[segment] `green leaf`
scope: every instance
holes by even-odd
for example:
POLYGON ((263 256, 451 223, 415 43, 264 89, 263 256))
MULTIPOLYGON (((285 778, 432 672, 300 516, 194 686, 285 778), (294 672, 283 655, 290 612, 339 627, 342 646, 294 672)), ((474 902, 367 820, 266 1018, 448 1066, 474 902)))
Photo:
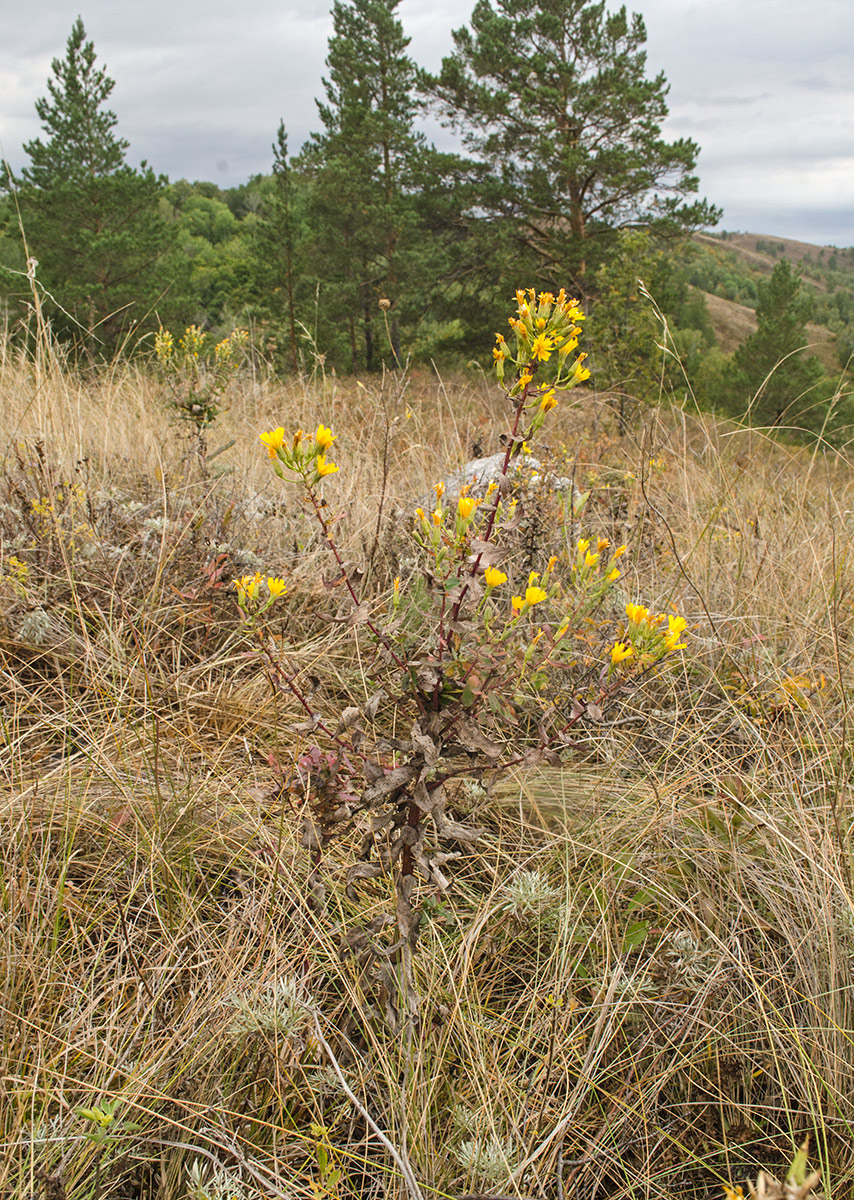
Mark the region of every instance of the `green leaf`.
POLYGON ((649 934, 649 923, 645 921, 639 921, 631 924, 627 927, 623 935, 621 949, 623 953, 636 948, 644 943, 649 934))

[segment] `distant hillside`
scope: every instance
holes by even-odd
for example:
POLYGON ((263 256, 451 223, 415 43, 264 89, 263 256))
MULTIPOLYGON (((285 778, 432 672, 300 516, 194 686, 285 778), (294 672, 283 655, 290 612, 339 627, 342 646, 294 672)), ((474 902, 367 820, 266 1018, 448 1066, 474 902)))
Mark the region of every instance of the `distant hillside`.
POLYGON ((758 295, 758 284, 771 274, 776 263, 785 258, 798 266, 805 291, 813 296, 813 321, 806 327, 811 349, 831 374, 840 369, 840 361, 846 360, 854 343, 854 248, 842 249, 760 234, 723 233, 719 235, 696 234, 688 251, 690 282, 703 293, 719 348, 726 353, 732 353, 756 328, 755 308, 758 295))

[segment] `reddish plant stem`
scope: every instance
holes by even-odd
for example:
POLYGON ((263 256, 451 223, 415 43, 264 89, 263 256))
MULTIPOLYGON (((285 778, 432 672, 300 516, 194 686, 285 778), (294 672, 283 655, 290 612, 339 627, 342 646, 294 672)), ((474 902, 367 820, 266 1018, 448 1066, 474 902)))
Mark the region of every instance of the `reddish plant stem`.
POLYGON ((331 739, 356 757, 363 759, 364 756, 355 751, 350 743, 335 733, 319 719, 300 690, 293 681, 282 669, 269 652, 266 647, 262 645, 261 650, 266 663, 268 676, 275 687, 287 688, 310 717, 318 729, 331 739))
MULTIPOLYGON (((528 384, 516 404, 515 417, 502 468, 502 477, 506 477, 507 472, 516 442, 520 422, 528 396, 528 384)), ((499 485, 495 501, 489 514, 483 536, 481 540, 488 543, 492 535, 501 497, 501 489, 499 485)), ((451 625, 458 619, 460 610, 468 590, 468 584, 465 583, 451 613, 451 625)), ((482 551, 476 558, 469 573, 470 578, 474 578, 478 572, 482 558, 482 551)))

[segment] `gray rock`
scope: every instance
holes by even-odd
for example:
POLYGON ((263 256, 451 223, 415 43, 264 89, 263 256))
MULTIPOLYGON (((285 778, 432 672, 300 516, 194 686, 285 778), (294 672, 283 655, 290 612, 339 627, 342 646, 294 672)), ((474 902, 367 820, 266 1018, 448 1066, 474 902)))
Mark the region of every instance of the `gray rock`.
MULTIPOLYGON (((484 496, 490 481, 500 482, 505 457, 504 452, 469 461, 457 473, 445 479, 446 493, 453 497, 468 485, 471 496, 484 496)), ((537 488, 543 485, 558 492, 569 491, 571 480, 553 474, 545 470, 539 460, 530 455, 520 454, 511 461, 507 475, 513 485, 537 488)))

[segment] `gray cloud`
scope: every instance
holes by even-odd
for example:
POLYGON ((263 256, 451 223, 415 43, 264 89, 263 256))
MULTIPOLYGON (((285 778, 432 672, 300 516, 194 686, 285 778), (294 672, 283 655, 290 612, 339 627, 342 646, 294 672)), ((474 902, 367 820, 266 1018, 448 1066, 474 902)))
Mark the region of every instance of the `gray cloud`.
MULTIPOLYGON (((718 0, 714 6, 689 0, 644 0, 649 72, 664 71, 671 85, 666 136, 692 136, 702 147, 699 163, 702 193, 725 209, 724 225, 844 244, 854 244, 854 108, 850 70, 854 9, 849 0, 825 0, 805 18, 790 0, 718 0)), ((92 0, 81 14, 101 60, 117 83, 112 99, 122 134, 131 141, 130 161, 144 159, 171 177, 210 178, 226 186, 270 167, 272 142, 279 119, 284 119, 295 151, 317 125, 314 97, 320 94, 327 39, 331 31, 329 0, 285 4, 258 0, 248 13, 220 0, 151 0, 144 5, 92 0)), ((81 0, 32 0, 27 6, 7 4, 0 13, 0 77, 3 81, 0 141, 14 168, 22 166, 21 144, 39 133, 33 103, 44 91, 52 57, 61 56, 81 0)), ((399 12, 412 41, 411 54, 423 65, 434 70, 451 47, 450 31, 466 21, 471 7, 446 0, 403 0, 399 12)))

